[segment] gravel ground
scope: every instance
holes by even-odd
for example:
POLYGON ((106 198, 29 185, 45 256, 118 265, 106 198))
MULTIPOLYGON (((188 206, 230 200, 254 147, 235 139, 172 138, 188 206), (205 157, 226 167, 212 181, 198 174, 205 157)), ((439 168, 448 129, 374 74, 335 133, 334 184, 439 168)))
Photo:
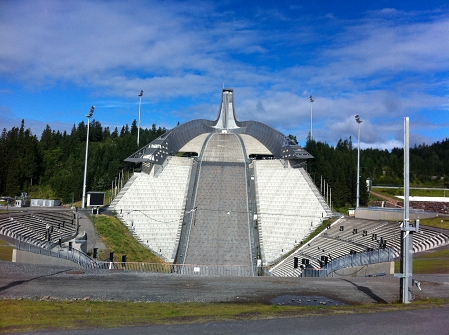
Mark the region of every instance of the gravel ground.
MULTIPOLYGON (((399 301, 399 279, 392 276, 350 278, 289 278, 267 277, 193 277, 172 274, 161 274, 117 271, 111 270, 89 270, 73 268, 24 264, 0 261, 0 299, 84 300, 113 301, 201 302, 255 302, 268 303, 273 298, 284 295, 309 296, 322 296, 349 304, 388 303, 399 301)), ((414 277, 421 282, 422 291, 414 289, 415 299, 434 298, 442 298, 449 299, 449 275, 419 275, 414 277)))

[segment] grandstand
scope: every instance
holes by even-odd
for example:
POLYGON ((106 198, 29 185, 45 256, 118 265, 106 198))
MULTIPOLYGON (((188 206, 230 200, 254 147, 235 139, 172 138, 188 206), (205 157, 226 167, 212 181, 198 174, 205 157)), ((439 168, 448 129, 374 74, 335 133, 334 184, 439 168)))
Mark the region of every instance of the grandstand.
POLYGON ((149 173, 137 173, 128 182, 119 194, 119 199, 114 207, 120 220, 127 225, 137 239, 143 244, 149 247, 157 254, 172 263, 176 254, 176 245, 179 240, 182 223, 183 211, 187 193, 188 180, 192 165, 193 159, 186 159, 178 157, 169 157, 166 165, 156 173, 155 169, 151 169, 149 173))
MULTIPOLYGON (((401 227, 401 223, 375 220, 366 220, 349 217, 342 217, 331 225, 323 232, 307 243, 302 245, 276 265, 271 268, 271 273, 277 276, 295 277, 300 275, 305 267, 294 268, 294 257, 298 258, 300 264, 303 259, 308 261, 313 267, 318 269, 323 267, 323 257, 327 257, 328 262, 347 255, 367 252, 378 249, 391 248, 395 257, 399 257, 401 248, 400 233, 401 227)), ((449 237, 441 231, 421 226, 418 232, 413 234, 413 252, 416 253, 436 248, 449 243, 449 237)))
POLYGON ((74 212, 70 210, 54 211, 46 211, 38 210, 36 211, 29 211, 4 215, 0 216, 0 235, 39 247, 48 249, 74 238, 78 232, 78 227, 74 216, 74 212))
POLYGON ((316 191, 313 185, 309 184, 304 175, 305 171, 301 168, 294 169, 289 166, 285 167, 279 160, 262 160, 254 162, 257 195, 258 221, 261 239, 261 248, 267 265, 274 262, 286 252, 291 250, 320 225, 324 218, 328 218, 332 213, 322 197, 316 191))

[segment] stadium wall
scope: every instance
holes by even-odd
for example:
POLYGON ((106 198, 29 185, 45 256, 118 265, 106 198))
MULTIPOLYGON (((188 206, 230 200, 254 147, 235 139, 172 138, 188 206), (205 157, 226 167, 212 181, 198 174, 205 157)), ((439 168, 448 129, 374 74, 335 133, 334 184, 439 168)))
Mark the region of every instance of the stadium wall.
MULTIPOLYGON (((355 217, 361 219, 376 220, 399 221, 403 221, 404 217, 403 209, 392 209, 382 208, 361 208, 355 209, 355 217)), ((429 218, 433 218, 439 215, 435 212, 416 211, 410 210, 409 218, 412 220, 429 218)))
POLYGON ((61 266, 78 267, 78 264, 74 262, 67 259, 48 256, 34 253, 21 250, 13 249, 12 262, 32 264, 45 265, 61 266))
POLYGON ((386 262, 380 263, 370 264, 366 265, 340 269, 328 275, 328 277, 333 277, 337 278, 344 277, 363 277, 385 275, 390 275, 394 273, 394 262, 386 262))

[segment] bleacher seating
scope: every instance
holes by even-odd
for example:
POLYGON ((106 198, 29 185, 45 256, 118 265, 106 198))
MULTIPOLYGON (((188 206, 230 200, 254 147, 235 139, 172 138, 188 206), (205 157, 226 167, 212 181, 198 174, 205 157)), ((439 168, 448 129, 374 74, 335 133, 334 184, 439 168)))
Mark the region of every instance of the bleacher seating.
MULTIPOLYGON (((352 252, 361 252, 368 251, 368 248, 376 249, 382 247, 386 247, 393 248, 395 257, 398 257, 400 253, 400 223, 383 221, 358 219, 346 217, 339 220, 329 227, 308 243, 303 245, 283 260, 274 266, 270 270, 273 275, 280 276, 299 276, 302 271, 300 268, 294 269, 294 257, 301 259, 306 258, 315 268, 320 268, 319 262, 322 256, 327 256, 330 260, 350 254, 352 252)), ((419 232, 413 234, 413 253, 420 252, 435 248, 449 243, 449 237, 443 233, 427 227, 420 226, 419 232)))
POLYGON ((0 234, 25 242, 32 244, 39 247, 51 247, 59 243, 59 240, 65 241, 75 237, 77 232, 77 228, 73 211, 29 211, 0 216, 0 234))
POLYGON ((173 261, 175 256, 180 233, 183 221, 183 213, 186 200, 188 183, 193 159, 177 157, 170 157, 168 164, 160 172, 155 174, 153 169, 150 174, 144 173, 135 173, 135 178, 121 190, 118 196, 119 200, 111 208, 115 209, 121 221, 127 225, 139 241, 146 245, 156 253, 168 261, 173 261))
POLYGON ((258 223, 261 247, 266 264, 271 264, 295 247, 330 215, 330 209, 320 201, 313 188, 303 175, 300 169, 287 168, 278 160, 261 160, 255 162, 256 197, 258 210, 258 223))

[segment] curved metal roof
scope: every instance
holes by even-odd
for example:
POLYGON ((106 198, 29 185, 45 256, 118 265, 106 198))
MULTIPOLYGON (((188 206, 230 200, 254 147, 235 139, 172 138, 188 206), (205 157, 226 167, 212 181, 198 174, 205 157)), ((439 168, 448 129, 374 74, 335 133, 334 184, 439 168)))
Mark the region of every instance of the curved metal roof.
POLYGON ((268 148, 275 158, 294 159, 306 160, 313 157, 306 151, 300 147, 294 144, 284 135, 275 129, 261 122, 255 121, 237 121, 234 105, 234 93, 233 89, 222 89, 222 99, 217 118, 213 121, 200 119, 189 121, 174 128, 168 131, 157 139, 146 145, 124 160, 128 162, 147 162, 155 164, 162 165, 168 156, 176 154, 182 147, 194 138, 205 133, 214 133, 218 132, 225 133, 246 134, 255 138, 268 148))

